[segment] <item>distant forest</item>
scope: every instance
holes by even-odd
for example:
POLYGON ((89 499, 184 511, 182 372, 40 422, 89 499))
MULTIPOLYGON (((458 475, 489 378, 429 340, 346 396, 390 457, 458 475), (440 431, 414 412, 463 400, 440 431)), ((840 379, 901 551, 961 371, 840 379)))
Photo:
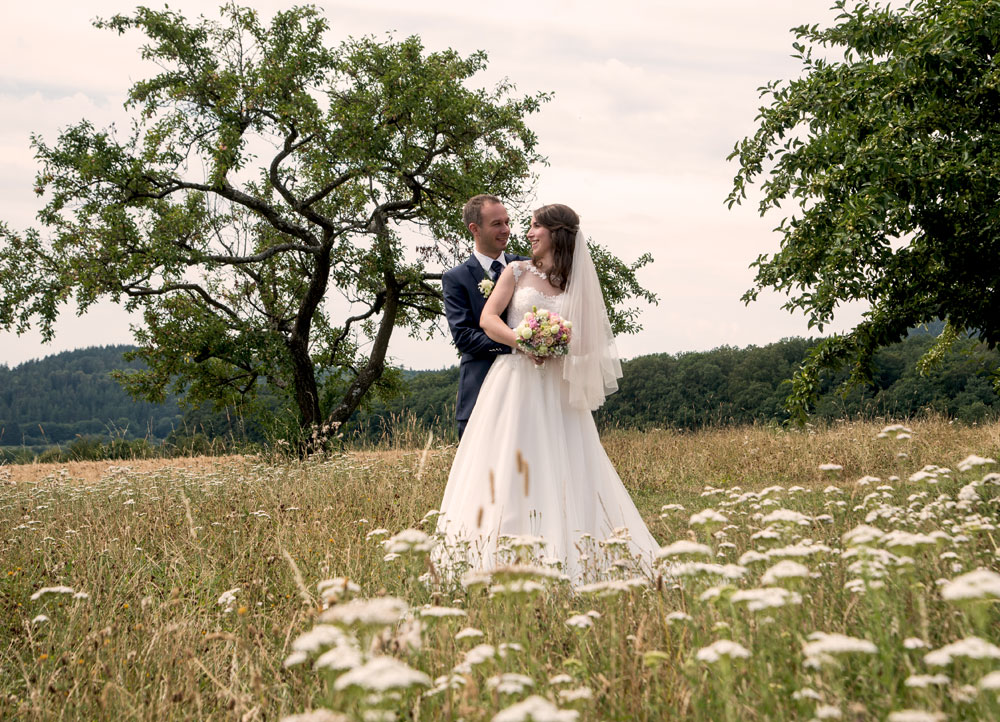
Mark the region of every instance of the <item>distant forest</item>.
MULTIPOLYGON (((86 439, 144 439, 153 444, 177 443, 193 438, 265 443, 273 421, 247 418, 237 410, 183 409, 174 397, 160 405, 132 400, 109 375, 112 370, 130 367, 122 358, 127 345, 69 351, 11 368, 0 366, 0 449, 40 450, 86 439)), ((624 362, 620 389, 595 415, 600 427, 696 429, 708 425, 785 422, 783 402, 789 390, 788 380, 814 342, 794 337, 761 347, 723 347, 705 352, 647 355, 624 362)), ((1000 370, 1000 355, 969 338, 959 342, 931 374, 921 377, 916 368, 917 359, 932 345, 937 329, 931 328, 879 352, 875 387, 841 394, 838 387, 843 378, 828 377, 816 415, 823 420, 856 417, 902 419, 929 412, 944 414, 966 424, 1000 417, 1000 402, 988 375, 1000 370)), ((390 399, 371 399, 344 432, 345 437, 372 442, 391 438, 402 429, 432 428, 449 438, 453 434, 458 368, 435 371, 403 371, 402 394, 390 399)), ((264 407, 283 408, 279 399, 264 392, 264 407)))

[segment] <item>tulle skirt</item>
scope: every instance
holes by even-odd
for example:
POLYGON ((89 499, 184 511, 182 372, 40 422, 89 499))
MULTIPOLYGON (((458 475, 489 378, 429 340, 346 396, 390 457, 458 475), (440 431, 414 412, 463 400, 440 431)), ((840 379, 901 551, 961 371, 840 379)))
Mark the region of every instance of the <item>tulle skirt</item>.
POLYGON ((523 354, 500 355, 488 373, 454 459, 440 509, 438 528, 446 536, 447 548, 464 548, 464 561, 474 568, 491 568, 498 563, 498 548, 503 549, 511 537, 535 536, 544 540, 542 554, 558 562, 573 581, 593 580, 614 559, 624 568, 630 558, 636 568, 650 572, 657 545, 604 450, 591 412, 569 406, 568 388, 562 377, 561 359, 551 359, 539 368, 523 354))

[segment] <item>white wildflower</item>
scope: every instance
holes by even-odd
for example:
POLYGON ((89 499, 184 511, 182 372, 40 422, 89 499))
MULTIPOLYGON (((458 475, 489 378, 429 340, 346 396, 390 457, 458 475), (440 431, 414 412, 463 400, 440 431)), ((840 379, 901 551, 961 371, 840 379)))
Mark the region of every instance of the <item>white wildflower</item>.
POLYGON ((418 614, 422 617, 427 618, 462 617, 467 616, 467 612, 461 609, 450 607, 427 605, 419 610, 418 614))
POLYGON ((486 644, 480 644, 467 651, 464 657, 464 662, 470 665, 478 665, 492 658, 496 655, 496 649, 492 645, 486 644))
POLYGON ((733 604, 746 603, 749 611, 754 612, 772 608, 777 608, 789 605, 801 605, 802 599, 801 595, 781 587, 767 587, 765 588, 740 590, 733 593, 730 599, 733 604))
POLYGON ((941 686, 949 684, 951 680, 947 675, 941 674, 933 675, 911 675, 904 682, 905 686, 913 688, 926 688, 933 685, 939 685, 941 686))
POLYGON ((321 624, 300 635, 293 641, 291 646, 293 650, 308 653, 313 653, 325 647, 329 647, 348 643, 350 637, 339 628, 332 625, 321 624))
POLYGON ((344 597, 362 592, 360 586, 344 577, 338 577, 321 581, 317 585, 317 590, 320 597, 327 603, 334 603, 344 597))
POLYGON ((989 673, 980 679, 978 683, 980 689, 992 691, 1000 691, 1000 670, 996 670, 989 673))
POLYGON ((391 689, 404 689, 416 685, 430 686, 431 680, 429 676, 392 657, 379 656, 373 658, 363 665, 355 668, 343 674, 335 681, 334 688, 339 691, 354 686, 369 690, 382 692, 391 689))
POLYGON ((665 618, 668 623, 672 623, 689 622, 693 621, 692 616, 684 612, 678 611, 667 614, 665 618))
POLYGON ((810 572, 809 568, 798 562, 788 559, 779 562, 767 570, 761 577, 761 583, 768 586, 776 584, 780 584, 782 580, 791 579, 804 579, 810 577, 810 572))
POLYGON ((955 578, 942 587, 941 592, 942 598, 948 601, 956 601, 986 599, 1000 599, 1000 575, 983 567, 955 578))
POLYGON ((887 722, 943 722, 947 716, 942 713, 913 709, 907 709, 891 712, 887 718, 887 722))
POLYGON ((238 587, 226 591, 218 598, 217 605, 225 607, 224 613, 229 613, 235 608, 236 602, 236 594, 240 592, 240 588, 238 587))
POLYGON ((286 669, 304 662, 308 659, 308 654, 303 651, 294 651, 284 660, 283 665, 286 669))
POLYGON ((767 555, 756 550, 749 550, 739 557, 738 563, 743 566, 747 566, 754 563, 769 561, 767 555))
POLYGON ((434 540, 424 531, 416 529, 406 529, 382 542, 384 550, 390 554, 419 553, 425 553, 431 551, 435 544, 434 540))
POLYGON ((541 583, 528 579, 517 579, 501 584, 495 584, 490 587, 489 592, 491 597, 498 595, 521 595, 532 596, 540 592, 545 591, 546 587, 541 583))
POLYGON ((685 562, 669 567, 669 573, 675 577, 689 576, 710 575, 719 576, 726 579, 735 580, 742 578, 748 571, 746 567, 734 564, 727 564, 723 565, 703 562, 685 562))
POLYGON ((534 682, 532 678, 522 674, 514 673, 504 673, 492 677, 487 680, 487 684, 488 688, 494 690, 499 694, 520 694, 529 688, 534 687, 534 682))
POLYGON ((50 621, 49 620, 49 617, 43 614, 36 615, 31 621, 32 624, 38 624, 50 621))
POLYGON ((564 621, 567 626, 579 629, 586 629, 593 626, 593 619, 589 616, 585 614, 581 614, 577 615, 573 615, 564 621))
POLYGON ((324 611, 320 616, 320 621, 331 622, 347 626, 353 625, 370 626, 386 626, 398 622, 408 610, 407 602, 394 597, 380 597, 382 598, 353 600, 333 607, 324 611))
POLYGON ((532 695, 526 699, 507 708, 498 713, 492 718, 492 722, 576 722, 579 717, 579 712, 572 710, 562 710, 552 703, 538 695, 532 695))
POLYGON ((928 653, 923 657, 926 664, 934 666, 945 666, 949 664, 957 657, 966 657, 976 659, 1000 659, 1000 647, 977 637, 968 637, 964 639, 945 646, 940 649, 928 653))
POLYGON ((903 644, 904 648, 910 650, 927 648, 927 643, 922 639, 913 637, 909 637, 904 640, 903 644))
POLYGON ((700 526, 716 524, 725 524, 729 522, 728 518, 711 508, 708 508, 691 516, 689 522, 689 526, 700 526))
POLYGON ((840 719, 842 716, 841 710, 837 707, 830 705, 820 705, 816 707, 814 714, 816 719, 820 720, 829 719, 840 719))
POLYGON ((661 547, 656 554, 656 558, 660 559, 678 556, 698 555, 705 556, 710 556, 712 552, 710 547, 704 544, 688 540, 678 540, 667 546, 661 547))
POLYGON ((993 459, 972 454, 967 457, 958 463, 957 468, 963 472, 968 471, 977 466, 980 466, 998 463, 993 459))
POLYGON ((358 667, 362 664, 363 659, 359 649, 349 643, 343 643, 329 649, 317 658, 314 664, 314 669, 323 669, 340 670, 353 669, 358 667))
POLYGON ((710 664, 717 662, 723 658, 733 659, 740 658, 750 658, 750 651, 738 643, 729 640, 723 639, 717 641, 706 647, 699 649, 696 654, 696 659, 710 664))
POLYGON ((459 631, 455 636, 456 641, 469 638, 476 638, 483 637, 484 633, 480 630, 470 627, 466 627, 459 631))
POLYGON ((766 525, 777 523, 807 526, 811 524, 812 520, 810 517, 796 511, 782 508, 779 508, 769 513, 761 519, 761 522, 766 525))
POLYGON ((587 687, 576 687, 578 688, 560 690, 558 694, 559 700, 564 703, 571 703, 579 701, 589 700, 593 699, 593 691, 587 687))
POLYGON ((637 577, 627 580, 608 580, 575 587, 574 591, 579 594, 592 594, 600 597, 611 596, 632 591, 632 590, 647 587, 649 586, 649 580, 643 577, 637 577))
POLYGON ((877 653, 877 648, 871 641, 852 637, 837 633, 812 632, 808 637, 808 642, 803 645, 803 653, 806 658, 817 658, 823 655, 832 655, 850 653, 861 653, 872 654, 877 653))

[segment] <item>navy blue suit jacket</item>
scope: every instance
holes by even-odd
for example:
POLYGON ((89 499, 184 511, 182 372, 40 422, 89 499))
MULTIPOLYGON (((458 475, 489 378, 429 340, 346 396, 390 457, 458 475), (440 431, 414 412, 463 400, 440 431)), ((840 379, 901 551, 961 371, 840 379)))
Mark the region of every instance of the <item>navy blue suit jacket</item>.
MULTIPOLYGON (((477 285, 485 276, 485 270, 473 254, 466 262, 445 272, 442 277, 442 288, 446 317, 456 346, 461 354, 456 415, 456 421, 467 421, 470 417, 482 384, 492 363, 498 355, 510 353, 512 349, 489 338, 480 327, 479 322, 486 300, 477 285)), ((526 260, 521 255, 505 254, 507 263, 517 260, 526 260)))

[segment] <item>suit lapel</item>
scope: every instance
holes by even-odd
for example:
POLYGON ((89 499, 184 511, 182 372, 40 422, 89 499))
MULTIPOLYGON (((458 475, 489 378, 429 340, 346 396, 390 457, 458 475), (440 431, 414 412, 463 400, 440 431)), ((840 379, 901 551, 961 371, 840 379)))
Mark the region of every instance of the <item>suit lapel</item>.
POLYGON ((485 278, 485 271, 475 255, 472 255, 465 264, 473 278, 475 286, 485 278))

